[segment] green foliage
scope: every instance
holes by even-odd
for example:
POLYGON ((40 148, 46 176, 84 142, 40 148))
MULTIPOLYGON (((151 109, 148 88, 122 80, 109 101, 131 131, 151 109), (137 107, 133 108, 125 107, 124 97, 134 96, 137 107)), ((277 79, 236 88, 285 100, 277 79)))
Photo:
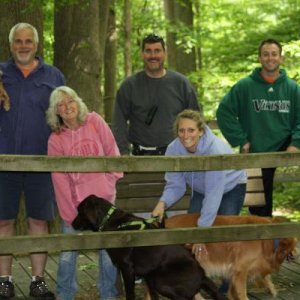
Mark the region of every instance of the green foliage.
POLYGON ((300 83, 300 40, 296 40, 294 41, 290 41, 284 44, 283 48, 284 50, 284 55, 285 59, 284 61, 284 65, 287 69, 290 77, 300 83))
POLYGON ((43 7, 44 19, 44 59, 46 63, 52 64, 53 62, 54 53, 53 52, 54 36, 53 31, 54 33, 54 4, 53 0, 51 1, 44 1, 43 7))
MULTIPOLYGON (((143 68, 143 64, 140 58, 140 52, 142 39, 147 35, 151 33, 154 33, 158 35, 165 36, 166 30, 165 21, 163 11, 163 1, 152 1, 143 0, 139 1, 132 1, 131 12, 132 18, 131 43, 132 51, 131 50, 133 73, 143 68)), ((123 67, 124 63, 124 48, 120 45, 124 45, 124 22, 123 18, 124 2, 123 0, 118 0, 116 7, 118 39, 118 65, 123 67)), ((124 78, 124 69, 120 68, 118 70, 118 77, 117 81, 120 83, 124 78)))
POLYGON ((205 113, 209 118, 214 117, 216 108, 221 98, 237 80, 249 74, 254 67, 258 66, 257 55, 257 49, 261 40, 272 37, 283 43, 286 56, 284 67, 288 69, 288 73, 294 78, 298 79, 299 75, 299 65, 300 61, 297 57, 298 55, 300 37, 298 28, 299 26, 300 6, 292 0, 274 1, 271 6, 269 1, 220 1, 217 0, 213 1, 203 1, 201 7, 201 18, 200 22, 202 59, 203 70, 199 74, 199 78, 202 78, 202 88, 204 91, 201 101, 205 107, 205 113))
POLYGON ((273 202, 274 210, 280 211, 284 215, 288 218, 293 221, 300 221, 300 196, 299 192, 300 188, 300 182, 297 182, 297 178, 299 177, 299 169, 296 165, 295 167, 277 168, 276 174, 280 174, 282 178, 290 178, 295 177, 294 182, 279 183, 275 183, 274 185, 273 198, 273 202))
MULTIPOLYGON (((189 79, 193 82, 198 89, 200 100, 205 109, 205 114, 208 119, 215 118, 215 112, 220 100, 233 84, 241 78, 247 75, 258 65, 257 52, 258 45, 263 39, 272 37, 277 39, 283 43, 286 57, 284 66, 292 77, 298 80, 300 72, 298 55, 300 35, 299 29, 300 6, 293 0, 274 1, 271 6, 269 0, 253 1, 237 0, 233 1, 225 0, 194 0, 194 27, 190 28, 180 23, 173 24, 165 20, 163 9, 163 1, 155 1, 139 0, 132 5, 132 49, 133 73, 143 67, 140 57, 140 44, 143 37, 152 31, 165 37, 166 31, 175 32, 177 45, 184 48, 188 54, 193 47, 201 50, 201 62, 197 63, 203 67, 188 75, 189 79)), ((119 45, 123 44, 124 39, 123 22, 123 1, 118 0, 117 4, 119 45)), ((118 52, 119 65, 123 66, 123 48, 119 47, 118 52)), ((124 71, 119 67, 118 82, 120 83, 124 77, 124 71)))
POLYGON ((285 209, 289 208, 291 209, 300 210, 300 196, 299 192, 300 188, 300 182, 294 182, 290 183, 279 183, 275 184, 274 191, 274 207, 276 208, 285 209))

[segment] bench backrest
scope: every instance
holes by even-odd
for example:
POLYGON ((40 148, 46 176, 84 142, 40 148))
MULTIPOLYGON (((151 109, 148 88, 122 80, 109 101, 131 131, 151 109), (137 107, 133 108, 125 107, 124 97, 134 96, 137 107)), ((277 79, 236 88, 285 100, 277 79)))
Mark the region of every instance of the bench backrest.
MULTIPOLYGON (((162 194, 163 189, 165 185, 164 172, 142 173, 133 173, 126 173, 123 178, 117 183, 117 194, 116 205, 123 210, 130 212, 151 212, 162 194)), ((244 206, 262 206, 265 202, 261 173, 261 169, 248 169, 247 172, 248 177, 247 184, 247 191, 245 199, 244 206)), ((191 195, 191 190, 188 188, 185 194, 180 201, 178 201, 172 208, 168 209, 172 211, 185 210, 188 208, 191 195)))

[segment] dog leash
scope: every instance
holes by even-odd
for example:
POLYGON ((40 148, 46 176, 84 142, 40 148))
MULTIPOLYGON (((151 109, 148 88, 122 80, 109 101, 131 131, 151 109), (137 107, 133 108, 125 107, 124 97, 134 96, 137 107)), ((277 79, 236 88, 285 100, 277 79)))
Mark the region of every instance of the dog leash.
POLYGON ((120 229, 123 229, 129 227, 135 226, 138 227, 137 230, 143 230, 145 229, 147 224, 153 224, 158 222, 159 221, 159 217, 152 217, 147 219, 141 220, 132 221, 121 224, 117 227, 120 229))
MULTIPOLYGON (((132 226, 139 226, 139 230, 143 230, 145 229, 147 224, 153 224, 158 222, 159 221, 159 217, 150 217, 152 218, 142 220, 127 222, 120 225, 116 228, 120 229, 132 226)), ((111 206, 106 215, 103 219, 101 223, 98 228, 98 231, 102 231, 105 225, 110 218, 112 214, 116 211, 117 208, 115 206, 111 206)))
POLYGON ((115 206, 111 206, 106 215, 103 219, 101 224, 99 226, 98 231, 102 231, 106 223, 114 212, 115 212, 116 208, 115 206))

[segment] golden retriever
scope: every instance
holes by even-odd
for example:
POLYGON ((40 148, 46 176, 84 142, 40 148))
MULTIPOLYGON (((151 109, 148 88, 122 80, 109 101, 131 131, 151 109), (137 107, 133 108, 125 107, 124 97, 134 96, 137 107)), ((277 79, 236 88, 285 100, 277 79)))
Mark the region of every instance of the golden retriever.
MULTIPOLYGON (((205 270, 208 276, 217 276, 225 278, 229 281, 228 299, 233 300, 247 300, 247 280, 260 280, 263 285, 268 289, 271 294, 275 297, 277 293, 270 276, 272 272, 278 270, 280 266, 286 258, 293 258, 295 254, 295 249, 297 242, 297 238, 285 238, 277 241, 269 240, 238 241, 230 242, 209 243, 192 247, 197 260, 205 270)), ((279 222, 279 220, 266 217, 253 216, 217 216, 213 225, 230 225, 253 224, 266 224, 274 222, 279 222)), ((199 214, 187 214, 174 216, 165 220, 165 228, 196 227, 199 214)))

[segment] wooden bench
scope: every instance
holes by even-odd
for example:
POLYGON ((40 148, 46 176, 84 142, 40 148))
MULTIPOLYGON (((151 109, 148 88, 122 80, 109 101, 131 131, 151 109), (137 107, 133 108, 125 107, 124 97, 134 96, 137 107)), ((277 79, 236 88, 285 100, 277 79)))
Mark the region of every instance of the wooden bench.
MULTIPOLYGON (((147 212, 151 212, 162 194, 165 185, 164 172, 156 172, 150 173, 128 173, 117 183, 117 193, 116 206, 126 211, 136 213, 147 212)), ((248 178, 247 183, 247 189, 244 206, 262 206, 265 202, 261 173, 261 169, 246 169, 248 178)), ((184 211, 188 208, 191 195, 191 191, 188 187, 187 191, 180 201, 179 201, 167 211, 184 211)))
MULTIPOLYGON (((120 208, 128 212, 137 213, 151 212, 162 194, 165 185, 164 172, 148 172, 146 173, 134 172, 132 173, 126 173, 124 177, 117 184, 117 194, 116 205, 120 208)), ((244 206, 259 206, 264 204, 264 196, 261 175, 261 169, 248 169, 247 172, 248 176, 247 187, 247 191, 244 206)), ((17 234, 21 235, 27 233, 27 222, 24 201, 22 198, 16 229, 17 234)), ((191 194, 191 190, 188 188, 186 194, 172 207, 167 210, 169 211, 186 211, 189 205, 191 194)), ((60 227, 61 221, 59 216, 57 213, 55 220, 50 222, 50 233, 60 233, 60 227)))

